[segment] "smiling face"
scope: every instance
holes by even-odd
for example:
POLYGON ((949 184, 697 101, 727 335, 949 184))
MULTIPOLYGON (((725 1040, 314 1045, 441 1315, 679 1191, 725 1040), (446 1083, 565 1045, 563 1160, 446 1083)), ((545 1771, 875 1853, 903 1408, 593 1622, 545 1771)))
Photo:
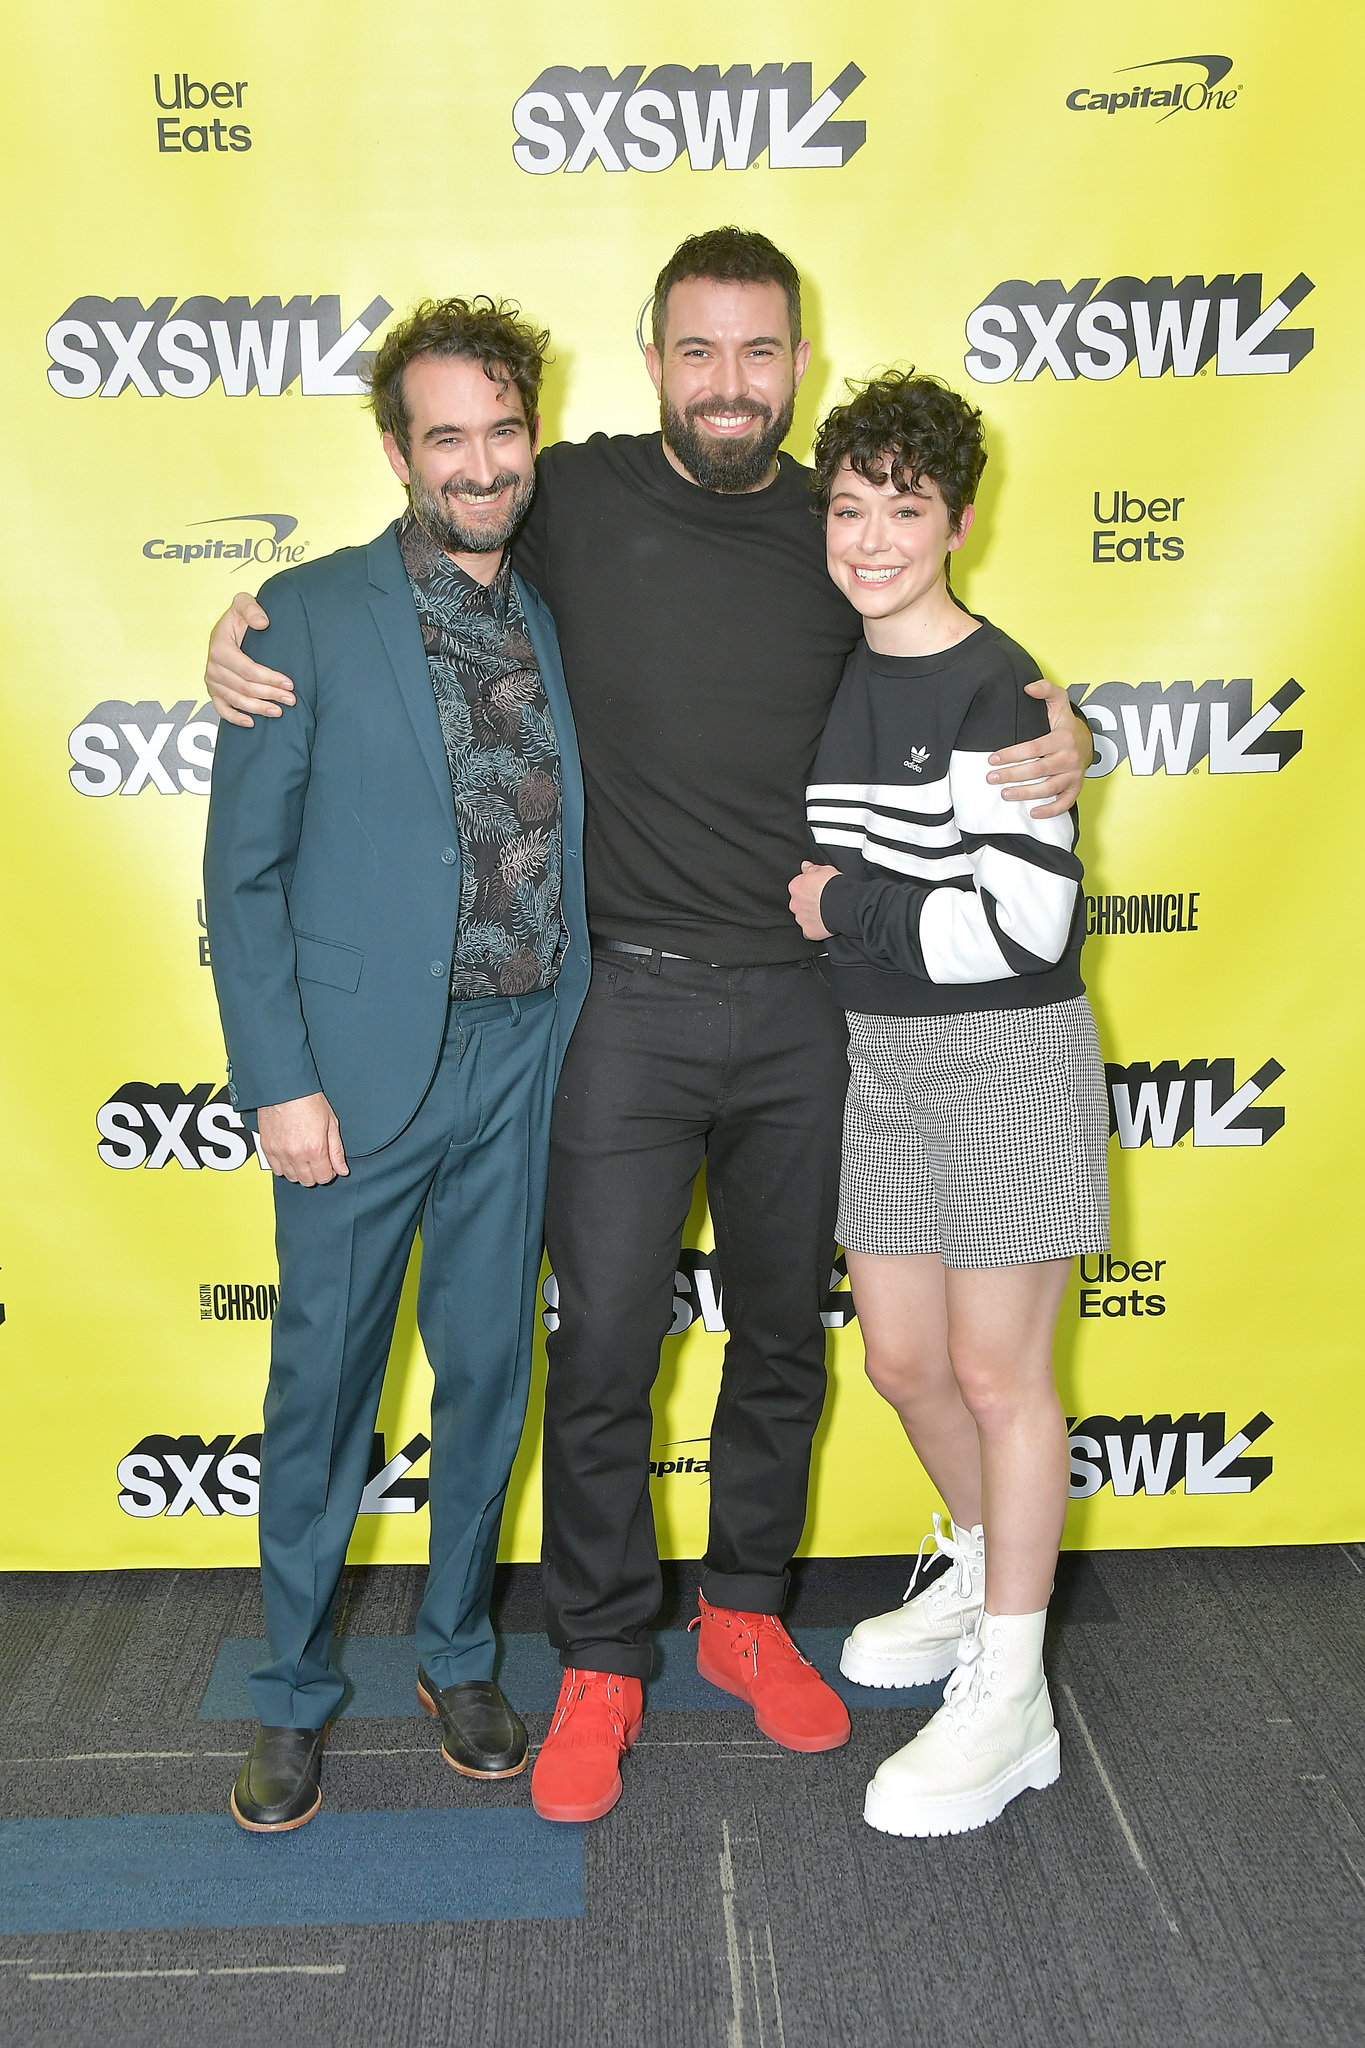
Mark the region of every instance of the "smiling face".
POLYGON ((539 420, 528 425, 516 384, 488 376, 481 362, 464 356, 415 357, 404 370, 403 390, 408 418, 409 453, 405 456, 391 432, 383 434, 384 449, 395 472, 407 487, 414 516, 448 554, 476 558, 474 565, 464 564, 481 581, 492 580, 505 547, 529 505, 535 488, 534 460, 539 420))
POLYGON ((833 480, 826 526, 828 572, 868 622, 892 623, 951 602, 946 587, 946 556, 961 547, 973 524, 974 508, 968 505, 955 528, 938 485, 925 476, 913 488, 898 490, 891 478, 889 457, 879 464, 887 479, 878 487, 844 462, 833 480))
POLYGON ((774 476, 777 452, 791 425, 794 397, 809 360, 810 342, 792 343, 788 304, 783 286, 690 278, 673 285, 668 297, 663 350, 648 345, 645 359, 659 396, 665 448, 675 466, 704 488, 722 492, 745 492, 764 487, 774 476))

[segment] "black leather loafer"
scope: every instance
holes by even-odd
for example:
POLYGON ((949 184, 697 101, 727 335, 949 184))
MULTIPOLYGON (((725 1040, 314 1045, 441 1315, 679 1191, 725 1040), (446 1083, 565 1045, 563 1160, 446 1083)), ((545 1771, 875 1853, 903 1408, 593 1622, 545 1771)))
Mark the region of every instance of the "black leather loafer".
POLYGON ((439 1719, 442 1726, 442 1753, 446 1762, 458 1772, 475 1778, 497 1779, 515 1776, 526 1767, 529 1740, 524 1725, 493 1681, 465 1681, 440 1690, 419 1665, 417 1693, 425 1713, 439 1719))
POLYGON ((298 1729, 260 1726, 230 1796, 230 1810, 237 1823, 249 1831, 274 1832, 298 1828, 313 1818, 322 1804, 320 1788, 321 1755, 328 1729, 298 1729))

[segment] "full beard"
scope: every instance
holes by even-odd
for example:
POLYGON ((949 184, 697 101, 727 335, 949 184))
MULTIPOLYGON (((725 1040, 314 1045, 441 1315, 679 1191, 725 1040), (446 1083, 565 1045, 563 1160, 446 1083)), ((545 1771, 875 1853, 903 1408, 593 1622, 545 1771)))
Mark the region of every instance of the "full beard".
POLYGON ((664 439, 693 480, 703 488, 722 493, 744 493, 762 485, 793 422, 794 394, 776 415, 761 401, 750 399, 727 406, 710 399, 694 402, 683 414, 665 396, 661 400, 661 423, 664 439), (764 423, 757 437, 725 442, 703 432, 695 423, 701 413, 724 412, 749 415, 764 423))
POLYGON ((511 539, 529 507, 535 492, 535 471, 524 478, 513 472, 500 473, 489 486, 476 488, 447 484, 433 493, 415 471, 410 471, 409 499, 413 515, 431 538, 446 552, 477 554, 502 550, 511 539), (457 507, 495 497, 510 485, 514 491, 505 515, 494 524, 475 527, 462 524, 457 507))

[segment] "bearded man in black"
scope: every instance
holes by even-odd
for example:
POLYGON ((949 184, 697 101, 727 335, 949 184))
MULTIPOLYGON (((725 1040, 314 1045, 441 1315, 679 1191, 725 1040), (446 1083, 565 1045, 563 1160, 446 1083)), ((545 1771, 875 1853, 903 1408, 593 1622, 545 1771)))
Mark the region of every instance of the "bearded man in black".
MULTIPOLYGON (((829 1750, 849 1739, 847 1710, 795 1648, 778 1618, 805 1518, 810 1452, 825 1393, 824 1305, 833 1259, 847 1032, 817 944, 805 940, 789 914, 787 884, 810 853, 803 797, 825 720, 862 622, 828 576, 805 468, 780 451, 807 361, 796 268, 766 237, 725 227, 687 240, 659 274, 647 364, 661 399, 661 433, 562 444, 540 456, 536 497, 515 544, 514 565, 554 612, 577 729, 587 802, 583 857, 595 971, 555 1098, 546 1240, 558 1288, 558 1326, 550 1335, 544 1447, 544 1559, 548 1630, 566 1668, 558 1705, 532 1779, 535 1807, 545 1818, 579 1822, 607 1813, 621 1795, 620 1759, 639 1731, 661 1581, 649 1490, 651 1399, 695 1177, 704 1163, 729 1335, 710 1441, 710 1526, 700 1601, 699 1670, 753 1707, 762 1732, 794 1750, 829 1750)), ((1053 731, 1004 755, 1000 776, 1031 802, 1069 807, 1092 749, 1062 693, 1046 686, 1053 731)), ((207 682, 224 717, 290 702, 289 682, 244 660, 237 643, 260 609, 243 597, 215 631, 207 682)))

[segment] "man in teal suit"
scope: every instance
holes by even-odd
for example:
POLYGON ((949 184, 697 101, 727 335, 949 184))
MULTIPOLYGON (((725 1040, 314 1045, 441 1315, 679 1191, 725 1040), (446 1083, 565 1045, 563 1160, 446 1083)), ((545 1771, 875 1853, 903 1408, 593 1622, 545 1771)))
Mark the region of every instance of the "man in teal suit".
POLYGON ((266 587, 270 628, 251 637, 255 654, 295 678, 298 714, 220 729, 205 855, 205 897, 233 1102, 254 1121, 275 1182, 280 1287, 265 1408, 259 1527, 269 1660, 250 1680, 260 1726, 230 1802, 242 1826, 270 1832, 301 1826, 319 1809, 322 1742, 343 1690, 328 1658, 333 1607, 361 1495, 404 1273, 419 1226, 424 1246, 417 1318, 433 1373, 430 1576, 417 1624, 420 1701, 441 1719, 445 1760, 475 1778, 514 1776, 526 1763, 526 1731, 494 1683, 489 1601, 503 1499, 523 1423, 529 1381, 553 1088, 591 973, 582 871, 583 786, 553 621, 533 589, 511 573, 509 543, 535 489, 536 404, 547 338, 489 300, 424 305, 392 332, 372 367, 371 404, 410 509, 376 541, 285 572, 266 587))

